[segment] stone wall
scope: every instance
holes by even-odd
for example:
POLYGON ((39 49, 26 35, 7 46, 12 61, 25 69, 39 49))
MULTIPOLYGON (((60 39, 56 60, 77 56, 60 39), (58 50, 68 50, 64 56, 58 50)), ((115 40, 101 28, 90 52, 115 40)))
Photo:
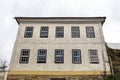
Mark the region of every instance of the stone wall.
POLYGON ((66 76, 68 75, 64 76, 51 76, 53 75, 49 76, 43 76, 31 75, 33 76, 29 75, 9 75, 8 78, 8 80, 52 80, 50 79, 54 80, 103 80, 103 76, 94 76, 96 75, 92 76, 87 75, 89 76, 87 76, 81 75, 83 76, 66 76), (58 78, 59 78, 60 79, 58 79, 58 78))

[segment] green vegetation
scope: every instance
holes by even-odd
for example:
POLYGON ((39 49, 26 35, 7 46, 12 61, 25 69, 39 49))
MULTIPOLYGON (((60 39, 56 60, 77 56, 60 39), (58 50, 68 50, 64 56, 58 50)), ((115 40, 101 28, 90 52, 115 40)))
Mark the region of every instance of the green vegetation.
POLYGON ((110 65, 111 63, 111 70, 113 70, 113 74, 109 76, 106 77, 105 80, 120 80, 120 50, 119 49, 115 49, 109 48, 107 45, 106 48, 107 46, 107 51, 109 58, 110 62, 111 61, 110 65))
POLYGON ((118 75, 114 74, 116 75, 111 75, 106 77, 105 80, 120 80, 120 74, 118 75))

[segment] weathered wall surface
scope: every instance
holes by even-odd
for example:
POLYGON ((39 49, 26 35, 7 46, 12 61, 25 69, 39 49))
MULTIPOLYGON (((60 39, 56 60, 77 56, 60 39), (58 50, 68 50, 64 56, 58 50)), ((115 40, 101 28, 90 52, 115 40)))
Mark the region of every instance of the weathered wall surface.
POLYGON ((87 23, 81 24, 83 23, 77 24, 73 24, 59 23, 34 23, 30 22, 32 23, 21 23, 18 31, 18 35, 16 40, 13 52, 13 57, 12 55, 10 70, 33 70, 38 71, 36 70, 49 71, 90 71, 94 70, 99 71, 104 71, 103 54, 105 57, 105 62, 106 60, 105 66, 106 64, 106 70, 109 71, 109 65, 107 62, 107 57, 104 44, 104 40, 102 30, 101 24, 99 23, 87 23), (30 49, 30 54, 29 63, 27 64, 19 64, 19 60, 21 51, 21 49, 30 49), (55 49, 64 49, 64 63, 62 64, 55 64, 54 61, 54 57, 55 49), (89 59, 88 49, 96 49, 98 50, 99 64, 90 64, 89 59), (73 64, 72 61, 72 49, 80 49, 81 51, 82 60, 82 64, 73 64), (39 63, 37 63, 37 50, 40 49, 47 49, 47 61, 45 64, 39 63), (32 38, 24 38, 24 33, 26 25, 27 26, 32 26, 34 27, 33 36, 32 38), (56 26, 64 26, 64 38, 55 38, 55 30, 56 26), (79 26, 80 28, 80 38, 72 38, 71 35, 71 26, 79 26), (49 33, 48 38, 40 38, 40 27, 42 26, 49 26, 49 33), (86 26, 94 26, 95 36, 95 38, 86 38, 86 26))

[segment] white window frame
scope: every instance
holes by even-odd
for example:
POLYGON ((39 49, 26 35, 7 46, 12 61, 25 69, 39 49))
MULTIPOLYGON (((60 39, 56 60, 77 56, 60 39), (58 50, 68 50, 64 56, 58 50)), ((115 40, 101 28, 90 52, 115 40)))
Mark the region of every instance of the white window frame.
POLYGON ((62 49, 55 49, 55 63, 64 63, 64 50, 62 49), (60 60, 59 62, 57 58, 61 59, 60 58, 62 59, 60 60), (58 53, 59 52, 61 53, 58 53))
POLYGON ((29 61, 30 49, 22 49, 21 51, 19 63, 28 63, 29 61), (25 52, 26 52, 26 53, 25 54, 25 52), (26 61, 26 59, 27 59, 27 60, 26 61))
POLYGON ((43 38, 47 38, 48 36, 49 27, 47 26, 41 26, 40 31, 40 37, 43 38))
POLYGON ((86 34, 87 38, 95 38, 95 34, 94 27, 92 26, 87 26, 86 29, 86 34), (90 29, 91 29, 91 30, 90 31, 90 29))
POLYGON ((47 51, 47 49, 38 49, 38 54, 37 59, 37 63, 46 63, 47 51), (41 56, 43 58, 44 56, 45 60, 40 60, 41 56))
POLYGON ((72 38, 80 38, 80 30, 79 26, 72 26, 71 29, 71 34, 72 38))
POLYGON ((55 35, 56 33, 56 38, 64 38, 64 27, 62 26, 57 26, 56 28, 56 32, 55 35))
POLYGON ((89 49, 91 50, 87 50, 89 51, 89 55, 90 63, 93 64, 98 64, 99 62, 98 51, 95 49, 89 49))
POLYGON ((34 27, 32 26, 27 26, 25 29, 24 38, 32 38, 33 34, 33 31, 34 27), (31 30, 27 30, 30 28, 31 28, 31 30))
POLYGON ((81 50, 79 49, 72 49, 72 63, 77 64, 78 64, 82 63, 81 54, 81 50), (75 57, 77 60, 78 61, 75 61, 75 57), (77 53, 73 53, 76 52, 77 52, 77 53), (79 52, 79 55, 78 53, 79 52), (75 55, 76 54, 78 55, 75 55))

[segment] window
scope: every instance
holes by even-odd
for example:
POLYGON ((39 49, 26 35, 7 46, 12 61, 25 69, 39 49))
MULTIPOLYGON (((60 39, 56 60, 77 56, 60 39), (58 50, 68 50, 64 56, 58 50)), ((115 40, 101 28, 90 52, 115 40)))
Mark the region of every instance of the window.
POLYGON ((88 38, 95 38, 94 29, 94 27, 86 27, 86 33, 88 38))
POLYGON ((47 27, 41 27, 40 33, 40 37, 43 38, 47 38, 48 36, 48 32, 49 28, 47 27))
POLYGON ((80 36, 80 34, 79 27, 71 27, 72 37, 73 38, 79 38, 80 36))
POLYGON ((20 59, 19 63, 28 63, 29 61, 29 59, 30 49, 22 49, 21 52, 20 59))
POLYGON ((56 27, 56 38, 63 38, 64 36, 64 27, 56 27))
POLYGON ((64 61, 64 50, 62 49, 56 49, 55 52, 55 63, 63 63, 64 61))
POLYGON ((33 27, 26 27, 24 37, 27 38, 31 38, 33 34, 33 27))
POLYGON ((93 64, 95 63, 99 63, 98 55, 97 50, 89 50, 90 59, 90 63, 94 63, 93 64))
POLYGON ((40 63, 46 63, 46 58, 47 50, 45 49, 39 49, 38 51, 38 55, 37 62, 40 63))
POLYGON ((72 52, 72 62, 77 64, 81 63, 81 51, 78 49, 73 49, 72 52))

